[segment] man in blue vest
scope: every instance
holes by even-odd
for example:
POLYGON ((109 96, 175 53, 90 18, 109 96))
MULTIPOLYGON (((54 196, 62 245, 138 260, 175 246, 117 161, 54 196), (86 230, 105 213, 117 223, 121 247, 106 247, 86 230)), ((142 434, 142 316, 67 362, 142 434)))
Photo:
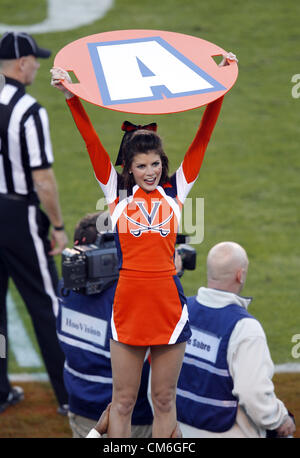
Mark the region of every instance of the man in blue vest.
POLYGON ((247 276, 248 260, 246 252, 241 246, 233 242, 223 242, 214 246, 210 251, 207 258, 207 287, 201 287, 196 296, 188 298, 188 307, 190 323, 192 328, 192 337, 187 343, 186 351, 177 391, 177 412, 183 437, 222 437, 251 438, 266 437, 267 430, 276 431, 278 437, 286 437, 294 434, 295 426, 284 404, 276 397, 272 380, 274 369, 263 328, 257 320, 248 313, 247 309, 252 299, 240 296, 247 276))
MULTIPOLYGON (((71 290, 68 295, 63 294, 63 283, 59 284, 61 292, 59 303, 59 312, 57 318, 57 330, 59 341, 65 355, 64 380, 69 397, 69 421, 74 438, 85 438, 97 422, 102 412, 108 422, 108 406, 111 401, 112 393, 112 378, 109 343, 111 335, 110 324, 113 300, 117 281, 99 293, 90 295, 81 294, 71 290)), ((151 437, 153 416, 147 397, 147 389, 150 364, 146 361, 143 369, 140 389, 132 418, 132 437, 151 437)), ((94 243, 97 236, 96 222, 101 214, 98 213, 88 215, 81 220, 75 228, 74 239, 75 245, 81 245, 94 243)), ((102 213, 101 217, 102 221, 109 216, 102 213)), ((101 227, 108 227, 105 222, 101 227)))

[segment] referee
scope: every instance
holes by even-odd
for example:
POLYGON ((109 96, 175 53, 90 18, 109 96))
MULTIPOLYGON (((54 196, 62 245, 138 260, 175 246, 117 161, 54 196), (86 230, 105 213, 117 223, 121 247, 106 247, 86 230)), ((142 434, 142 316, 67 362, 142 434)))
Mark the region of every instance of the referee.
MULTIPOLYGON (((59 405, 58 412, 65 413, 63 406, 68 402, 63 380, 63 372, 64 358, 56 336, 55 315, 57 308, 56 288, 58 279, 53 255, 60 254, 68 242, 64 229, 55 177, 52 169, 53 157, 49 129, 47 112, 36 100, 25 92, 25 86, 32 84, 39 66, 38 58, 48 58, 52 52, 39 47, 29 34, 8 32, 3 35, 0 41, 0 72, 5 78, 5 83, 3 88, 3 76, 1 76, 0 109, 0 328, 7 341, 6 297, 9 277, 13 280, 25 303, 32 320, 38 343, 59 405), (48 238, 49 226, 52 225, 51 242, 48 238), (40 202, 44 211, 39 207, 40 202)), ((24 398, 23 388, 11 386, 7 375, 7 358, 0 358, 0 413, 24 398)))

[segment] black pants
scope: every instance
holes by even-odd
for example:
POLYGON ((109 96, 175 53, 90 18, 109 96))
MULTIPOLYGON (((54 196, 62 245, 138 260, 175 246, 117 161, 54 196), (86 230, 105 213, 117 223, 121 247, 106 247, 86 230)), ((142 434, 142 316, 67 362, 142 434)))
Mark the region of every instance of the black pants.
MULTIPOLYGON (((9 278, 11 277, 24 301, 31 317, 36 336, 49 377, 59 404, 64 404, 69 402, 63 381, 63 375, 64 355, 59 345, 56 333, 55 313, 57 306, 56 288, 58 280, 56 268, 53 258, 47 255, 50 248, 50 243, 48 239, 49 221, 47 217, 40 209, 38 205, 30 205, 26 202, 13 200, 6 197, 0 196, 0 333, 6 337, 6 354, 8 355, 6 300, 9 278)), ((6 400, 11 387, 7 372, 7 358, 0 358, 0 402, 6 400)))

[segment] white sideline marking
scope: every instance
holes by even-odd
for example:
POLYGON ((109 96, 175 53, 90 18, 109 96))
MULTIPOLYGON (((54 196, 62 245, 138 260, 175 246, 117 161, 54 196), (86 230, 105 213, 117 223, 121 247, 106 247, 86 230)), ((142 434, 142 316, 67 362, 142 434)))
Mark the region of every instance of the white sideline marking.
POLYGON ((15 373, 17 374, 9 374, 9 377, 10 381, 15 382, 49 382, 49 378, 47 374, 45 373, 19 373, 21 374, 15 373))
POLYGON ((42 367, 42 363, 41 359, 39 355, 34 348, 30 339, 25 329, 21 318, 18 312, 15 304, 9 292, 7 298, 8 320, 8 334, 10 346, 13 352, 17 362, 20 367, 42 367))
POLYGON ((300 363, 287 363, 283 364, 275 365, 275 373, 296 373, 300 372, 300 363))
MULTIPOLYGON (((30 373, 32 374, 25 373, 21 373, 19 374, 10 374, 9 377, 12 382, 48 382, 49 380, 48 375, 45 373, 30 373)), ((287 363, 285 364, 275 365, 275 373, 299 373, 300 371, 300 364, 298 363, 287 363)))
POLYGON ((112 0, 64 0, 63 2, 60 0, 48 0, 47 5, 48 10, 46 19, 42 22, 30 25, 13 25, 0 23, 0 32, 3 33, 7 31, 25 32, 35 34, 69 30, 77 28, 84 25, 87 25, 99 19, 104 17, 107 12, 113 5, 114 1, 112 0))
MULTIPOLYGON (((34 348, 30 339, 23 325, 22 320, 18 312, 10 293, 7 296, 8 320, 8 333, 10 342, 10 346, 15 356, 17 362, 20 367, 42 367, 43 365, 40 357, 34 348)), ((30 373, 10 374, 9 376, 12 381, 20 382, 34 381, 45 382, 49 381, 48 373, 41 372, 37 373, 30 373)), ((275 373, 300 373, 300 363, 285 363, 275 365, 275 373)))

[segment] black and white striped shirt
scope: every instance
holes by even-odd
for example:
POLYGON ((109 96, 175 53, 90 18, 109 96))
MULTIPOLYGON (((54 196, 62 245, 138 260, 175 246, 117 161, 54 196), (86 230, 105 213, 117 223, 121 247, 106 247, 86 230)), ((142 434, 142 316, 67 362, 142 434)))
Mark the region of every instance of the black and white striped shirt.
POLYGON ((50 167, 53 162, 53 155, 50 137, 48 117, 46 110, 38 104, 34 98, 25 92, 25 88, 23 84, 11 78, 6 78, 6 83, 0 95, 0 193, 5 194, 13 194, 30 195, 35 194, 31 170, 50 167))

